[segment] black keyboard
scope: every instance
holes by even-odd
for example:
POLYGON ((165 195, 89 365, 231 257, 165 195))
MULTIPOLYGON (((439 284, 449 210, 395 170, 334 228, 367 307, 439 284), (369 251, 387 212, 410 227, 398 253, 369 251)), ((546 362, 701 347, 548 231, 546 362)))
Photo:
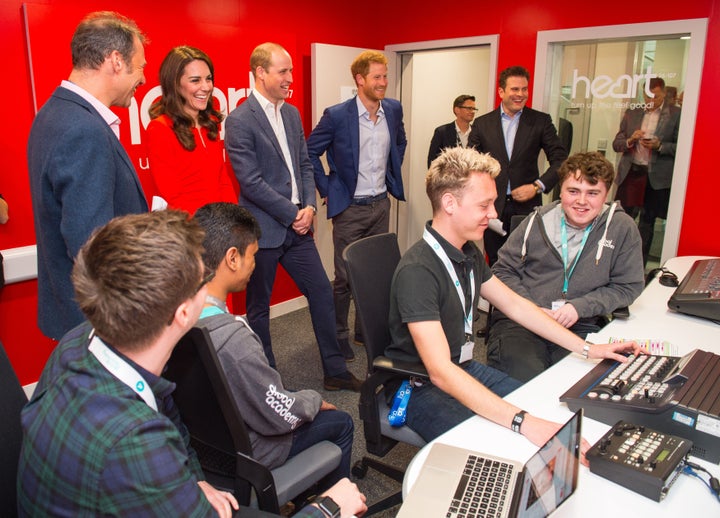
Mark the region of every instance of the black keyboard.
POLYGON ((505 507, 513 471, 513 466, 501 461, 488 459, 474 455, 469 455, 464 471, 455 493, 454 497, 446 515, 447 518, 476 517, 501 517, 505 507))

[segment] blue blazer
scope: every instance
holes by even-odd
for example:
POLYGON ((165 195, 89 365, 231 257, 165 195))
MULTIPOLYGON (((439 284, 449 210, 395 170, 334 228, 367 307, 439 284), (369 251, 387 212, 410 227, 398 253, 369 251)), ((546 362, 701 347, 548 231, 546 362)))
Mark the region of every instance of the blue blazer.
MULTIPOLYGON (((244 103, 230 113, 225 123, 225 145, 231 164, 240 186, 239 204, 249 210, 258 221, 262 232, 259 242, 259 248, 277 248, 285 241, 288 229, 294 221, 299 209, 291 201, 291 188, 290 174, 277 138, 263 110, 255 96, 251 94, 244 103)), ((304 134, 298 109, 285 102, 280 110, 291 156, 301 207, 316 204, 312 167, 308 157, 304 134)))
MULTIPOLYGON (((513 190, 517 186, 532 183, 540 178, 545 187, 545 192, 550 192, 558 182, 558 168, 567 159, 568 154, 560 139, 549 115, 526 107, 522 111, 513 147, 512 157, 508 157, 502 126, 500 107, 474 120, 468 143, 468 147, 474 147, 480 152, 487 152, 501 164, 501 172, 496 178, 497 198, 494 206, 500 218, 505 205, 508 182, 513 190), (549 165, 544 174, 540 175, 538 167, 538 157, 541 150, 545 152, 549 165)), ((529 213, 534 207, 543 203, 538 193, 534 198, 518 205, 519 213, 529 213)))
POLYGON ((103 225, 115 216, 148 211, 147 202, 135 170, 125 150, 112 130, 95 109, 80 96, 65 88, 59 86, 38 113, 33 122, 27 147, 30 182, 37 247, 38 277, 38 324, 43 334, 58 340, 69 330, 86 319, 74 301, 74 292, 70 277, 75 256, 95 228, 103 225))
MULTIPOLYGON (((325 109, 323 116, 308 138, 307 149, 314 171, 316 185, 321 197, 326 198, 328 206, 327 217, 331 218, 345 210, 351 203, 356 189, 359 170, 359 123, 356 96, 352 99, 325 109), (319 157, 327 151, 328 175, 325 171, 319 157)), ((388 192, 399 200, 404 201, 401 167, 407 143, 403 122, 402 106, 399 101, 385 98, 382 102, 390 135, 390 150, 386 173, 386 184, 388 192)))

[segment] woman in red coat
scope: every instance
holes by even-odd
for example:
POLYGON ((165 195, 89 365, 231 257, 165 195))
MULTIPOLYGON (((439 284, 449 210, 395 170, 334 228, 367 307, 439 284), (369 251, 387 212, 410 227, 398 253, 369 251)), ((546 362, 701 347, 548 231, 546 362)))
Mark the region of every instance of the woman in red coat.
POLYGON ((147 143, 150 171, 159 195, 167 201, 169 206, 192 213, 205 203, 222 201, 237 202, 237 198, 224 156, 223 142, 219 139, 220 124, 224 116, 213 107, 212 99, 214 72, 212 61, 203 51, 189 46, 180 46, 171 50, 162 62, 159 75, 162 97, 153 104, 149 111, 151 119, 147 129, 147 143))

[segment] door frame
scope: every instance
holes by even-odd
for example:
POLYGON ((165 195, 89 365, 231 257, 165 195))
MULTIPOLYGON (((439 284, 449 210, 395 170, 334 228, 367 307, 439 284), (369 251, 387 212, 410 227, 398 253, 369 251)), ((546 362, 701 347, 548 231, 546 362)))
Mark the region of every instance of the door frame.
POLYGON ((555 45, 562 43, 572 43, 591 42, 689 34, 690 38, 684 95, 672 184, 661 257, 661 265, 668 259, 677 255, 678 246, 684 208, 697 113, 699 93, 706 45, 708 18, 656 22, 578 28, 560 30, 538 31, 537 40, 532 106, 545 112, 549 107, 549 92, 551 79, 549 72, 555 45))

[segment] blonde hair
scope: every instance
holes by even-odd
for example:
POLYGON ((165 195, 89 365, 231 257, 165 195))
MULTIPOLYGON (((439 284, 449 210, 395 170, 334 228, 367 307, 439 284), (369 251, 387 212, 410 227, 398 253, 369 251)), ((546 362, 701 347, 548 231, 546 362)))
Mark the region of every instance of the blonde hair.
POLYGON ((488 174, 493 178, 497 177, 500 172, 500 163, 488 153, 480 153, 473 148, 452 147, 444 149, 438 157, 433 160, 425 179, 426 191, 434 213, 441 208, 441 196, 448 191, 457 197, 461 197, 472 173, 479 173, 488 174))

